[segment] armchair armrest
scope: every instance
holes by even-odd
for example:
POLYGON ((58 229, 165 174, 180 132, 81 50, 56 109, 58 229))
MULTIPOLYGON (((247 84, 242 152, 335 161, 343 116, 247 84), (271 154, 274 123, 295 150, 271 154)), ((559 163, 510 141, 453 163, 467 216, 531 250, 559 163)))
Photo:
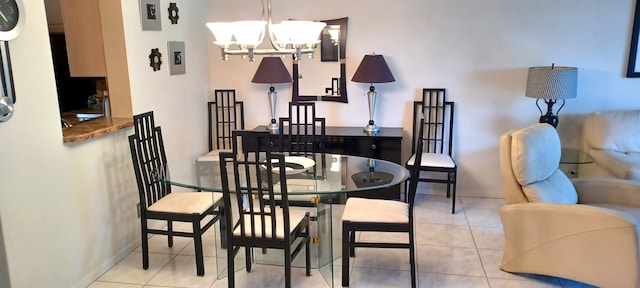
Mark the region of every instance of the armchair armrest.
POLYGON ((636 207, 640 207, 640 182, 637 182, 623 179, 609 178, 577 178, 572 180, 573 184, 578 194, 578 204, 608 204, 629 206, 636 207))
POLYGON ((499 211, 504 226, 505 240, 504 254, 500 268, 505 271, 530 273, 548 275, 571 279, 603 287, 637 287, 638 279, 638 234, 632 217, 620 212, 600 207, 577 204, 523 203, 503 206, 499 211))

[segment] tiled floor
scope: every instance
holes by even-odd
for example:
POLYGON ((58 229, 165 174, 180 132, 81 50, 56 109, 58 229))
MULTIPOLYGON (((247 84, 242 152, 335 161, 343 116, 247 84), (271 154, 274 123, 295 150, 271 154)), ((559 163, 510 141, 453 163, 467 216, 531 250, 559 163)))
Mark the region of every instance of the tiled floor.
MULTIPOLYGON (((517 275, 504 272, 498 269, 501 258, 504 241, 501 222, 498 215, 498 208, 504 204, 504 199, 459 197, 455 215, 450 213, 451 201, 443 196, 429 195, 417 195, 415 214, 419 287, 481 287, 485 288, 518 287, 585 287, 591 286, 564 279, 535 275, 517 275)), ((213 249, 207 249, 205 260, 206 276, 196 277, 192 242, 185 238, 176 238, 172 249, 166 247, 166 242, 162 236, 153 236, 150 241, 150 268, 144 271, 141 266, 141 253, 138 248, 88 287, 92 288, 134 287, 227 287, 226 279, 216 280, 216 259, 213 249)), ((351 266, 350 287, 410 287, 408 250, 359 248, 351 266)), ((283 287, 283 267, 256 265, 249 274, 244 270, 236 272, 236 287, 283 287)), ((305 276, 303 268, 294 268, 292 281, 295 287, 328 287, 318 270, 312 270, 312 277, 305 276)), ((336 287, 340 287, 341 268, 339 259, 334 266, 336 287)), ((213 237, 205 237, 205 247, 213 247, 213 237)), ((381 235, 362 234, 361 237, 380 239, 381 235)))

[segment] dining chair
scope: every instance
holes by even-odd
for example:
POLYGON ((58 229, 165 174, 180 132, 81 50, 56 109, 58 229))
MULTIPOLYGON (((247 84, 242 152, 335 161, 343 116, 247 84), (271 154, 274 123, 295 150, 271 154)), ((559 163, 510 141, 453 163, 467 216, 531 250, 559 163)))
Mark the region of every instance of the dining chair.
POLYGON ((423 91, 422 101, 414 101, 413 123, 412 155, 405 164, 409 170, 416 162, 416 154, 422 154, 422 161, 418 161, 421 172, 427 172, 421 174, 419 180, 421 182, 442 183, 446 184, 446 196, 452 198, 452 214, 455 213, 456 190, 457 176, 457 164, 452 156, 453 140, 453 132, 454 102, 447 101, 445 89, 424 88, 423 91), (424 142, 423 149, 419 149, 416 145, 420 142, 424 142), (424 130, 423 136, 417 136, 420 129, 424 130), (445 173, 444 177, 436 176, 445 173), (424 127, 420 127, 419 123, 423 123, 424 127), (424 116, 424 122, 420 119, 424 116))
POLYGON ((215 101, 208 102, 208 136, 209 152, 204 156, 216 156, 222 150, 230 151, 232 147, 232 131, 237 130, 244 130, 244 106, 242 101, 236 101, 236 91, 233 89, 216 89, 214 92, 215 101))
POLYGON ((326 133, 326 119, 322 117, 316 117, 315 102, 290 102, 288 109, 288 117, 280 117, 279 122, 281 131, 280 134, 281 151, 288 152, 288 155, 305 156, 312 156, 316 153, 322 153, 325 151, 326 133))
POLYGON ((226 232, 227 254, 228 287, 235 287, 234 260, 241 247, 245 249, 245 263, 247 272, 251 272, 252 264, 252 248, 273 249, 279 249, 284 250, 285 277, 285 287, 291 287, 291 271, 292 261, 304 247, 306 260, 306 275, 310 277, 310 250, 309 225, 310 219, 309 212, 302 209, 290 208, 288 204, 287 182, 285 168, 284 161, 284 155, 280 153, 271 153, 270 140, 270 135, 268 131, 233 131, 233 153, 226 152, 220 153, 220 169, 222 177, 223 197, 225 212, 225 219, 229 232, 226 232), (241 139, 242 143, 252 143, 251 148, 244 147, 241 153, 238 147, 241 139), (233 170, 233 179, 229 179, 229 170, 233 170), (282 199, 279 206, 275 204, 276 199, 282 199))
MULTIPOLYGON (((416 288, 416 264, 414 230, 414 205, 420 171, 420 167, 415 165, 410 167, 409 189, 405 201, 351 197, 347 199, 342 218, 342 286, 349 287, 349 257, 355 257, 355 247, 378 248, 396 248, 409 249, 411 277, 411 287, 416 288), (408 243, 394 242, 357 242, 356 237, 356 232, 401 232, 408 233, 409 238, 408 243)), ((418 139, 422 139, 424 125, 419 125, 418 139)), ((418 141, 416 149, 421 149, 425 141, 418 141)), ((415 161, 421 161, 422 154, 418 153, 415 161)), ((418 124, 423 124, 423 120, 418 124)))
POLYGON ((209 152, 201 156, 196 159, 196 168, 198 172, 197 182, 197 186, 201 187, 203 183, 219 183, 219 179, 213 175, 219 175, 218 166, 219 156, 220 151, 231 151, 232 143, 232 130, 244 130, 244 108, 243 101, 236 101, 236 91, 233 89, 216 89, 214 93, 215 100, 208 102, 208 146, 209 152))
POLYGON ((219 218, 217 209, 222 203, 222 194, 209 192, 176 192, 172 193, 170 184, 159 179, 158 175, 167 175, 168 171, 166 154, 164 148, 161 127, 155 125, 152 111, 133 116, 135 130, 134 134, 128 137, 132 160, 139 193, 141 229, 142 234, 141 238, 143 269, 149 269, 149 255, 148 240, 149 234, 167 235, 168 247, 173 247, 173 236, 193 238, 195 253, 197 275, 202 277, 205 273, 202 240, 202 234, 208 230, 219 218), (173 229, 173 222, 191 222, 192 232, 177 231, 173 229), (148 227, 148 220, 159 220, 166 221, 166 229, 157 229, 148 227))
MULTIPOLYGON (((317 154, 325 153, 326 133, 326 119, 322 117, 316 117, 315 102, 290 102, 288 109, 288 117, 282 117, 279 119, 280 129, 280 151, 287 153, 288 156, 300 156, 315 159, 317 154)), ((326 177, 326 163, 322 162, 315 165, 306 172, 298 174, 295 178, 309 179, 314 180, 318 177, 322 178, 326 177)), ((314 196, 310 195, 290 195, 289 202, 291 206, 314 207, 314 196)), ((323 162, 325 157, 319 157, 323 162)), ((315 219, 314 215, 311 219, 315 219)))

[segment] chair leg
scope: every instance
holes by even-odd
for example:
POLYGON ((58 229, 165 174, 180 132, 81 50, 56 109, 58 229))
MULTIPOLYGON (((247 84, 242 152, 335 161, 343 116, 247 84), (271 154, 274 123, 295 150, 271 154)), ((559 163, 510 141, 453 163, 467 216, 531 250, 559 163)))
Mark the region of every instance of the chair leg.
POLYGON ((292 270, 291 272, 292 261, 291 254, 291 250, 290 246, 287 248, 285 248, 285 286, 286 288, 290 288, 291 286, 291 278, 292 270))
POLYGON ((306 232, 307 234, 305 242, 306 242, 305 246, 306 260, 306 276, 311 276, 311 261, 310 256, 311 258, 310 251, 310 243, 309 228, 307 225, 306 232))
POLYGON ((168 243, 168 247, 173 247, 173 222, 170 220, 168 220, 167 223, 167 229, 168 233, 167 237, 168 243))
POLYGON ((196 262, 197 276, 204 276, 205 271, 204 266, 203 246, 202 243, 202 234, 199 217, 194 217, 197 219, 193 219, 192 225, 193 227, 193 233, 194 245, 196 262))
POLYGON ((416 264, 415 247, 414 232, 412 227, 411 226, 409 233, 409 244, 410 258, 411 282, 411 286, 412 288, 416 288, 417 287, 416 274, 416 264))
POLYGON ((346 222, 343 222, 342 226, 342 287, 349 287, 349 239, 350 237, 346 222))
POLYGON ((356 232, 355 230, 351 230, 350 228, 349 239, 349 253, 350 257, 355 257, 355 245, 356 239, 355 241, 356 232))
POLYGON ((148 269, 149 265, 148 241, 147 226, 146 219, 142 218, 141 225, 141 235, 142 235, 141 239, 142 257, 142 261, 143 269, 148 269))
MULTIPOLYGON (((450 177, 451 185, 453 186, 452 191, 453 195, 452 208, 452 214, 455 214, 455 210, 456 192, 457 174, 456 172, 452 172, 451 174, 450 172, 450 177)), ((449 184, 448 185, 449 187, 449 184)))
POLYGON ((246 266, 245 264, 246 270, 247 272, 251 272, 252 266, 251 256, 252 250, 254 248, 246 246, 245 247, 245 258, 246 266))
MULTIPOLYGON (((228 287, 231 288, 235 288, 235 280, 234 253, 234 249, 233 245, 228 245, 227 249, 227 271, 228 287)), ((232 242, 227 242, 230 243, 232 242)))
POLYGON ((220 245, 222 249, 226 249, 227 245, 226 232, 226 220, 225 211, 224 207, 221 206, 219 209, 220 219, 219 217, 220 233, 220 245))

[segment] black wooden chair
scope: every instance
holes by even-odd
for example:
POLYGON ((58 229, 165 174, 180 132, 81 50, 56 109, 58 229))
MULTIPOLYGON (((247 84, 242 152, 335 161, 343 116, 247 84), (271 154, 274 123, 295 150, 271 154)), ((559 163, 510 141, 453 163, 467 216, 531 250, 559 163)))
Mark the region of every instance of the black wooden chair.
POLYGON ((173 236, 193 238, 195 251, 197 276, 203 276, 205 271, 202 242, 202 234, 208 230, 218 219, 217 207, 222 204, 222 194, 206 192, 178 192, 172 193, 170 184, 160 180, 158 176, 163 175, 168 175, 168 170, 161 129, 154 124, 153 111, 133 116, 134 121, 135 133, 128 137, 138 189, 140 202, 141 237, 143 269, 148 269, 149 265, 148 240, 149 234, 159 234, 167 236, 169 248, 173 246, 173 236), (173 231, 173 221, 184 222, 190 222, 192 226, 192 232, 173 231), (153 229, 148 227, 147 220, 161 220, 167 222, 166 229, 153 229))
POLYGON ((405 164, 409 170, 416 163, 415 158, 417 154, 422 153, 422 159, 419 163, 420 171, 425 172, 421 176, 419 182, 441 183, 446 184, 446 196, 452 198, 452 213, 455 213, 456 190, 457 176, 457 165, 452 156, 453 134, 454 102, 446 101, 446 96, 445 89, 423 89, 423 97, 422 101, 414 101, 414 118, 412 148, 412 155, 405 164), (417 145, 420 141, 424 142, 424 149, 418 149, 417 145), (417 136, 420 128, 424 128, 424 132, 422 137, 417 136), (424 115, 424 127, 420 127, 421 119, 420 115, 424 115), (444 177, 436 175, 444 173, 444 177))
MULTIPOLYGON (((418 166, 411 166, 410 173, 408 194, 404 201, 350 197, 347 201, 342 218, 342 286, 349 287, 349 257, 355 257, 355 247, 380 248, 398 248, 409 249, 410 254, 411 278, 411 287, 416 287, 416 265, 413 212, 416 192, 420 170, 418 166), (358 231, 369 232, 403 232, 408 233, 409 239, 408 243, 384 242, 356 242, 356 235, 358 231)), ((418 149, 422 148, 424 141, 418 141, 417 145, 418 149)), ((416 158, 419 162, 423 154, 417 154, 416 158)), ((423 129, 419 129, 420 136, 423 129)))
MULTIPOLYGON (((302 178, 296 181, 306 181, 303 179, 310 179, 314 180, 317 177, 322 178, 326 177, 326 164, 324 157, 316 157, 317 154, 321 154, 325 152, 326 133, 326 119, 321 117, 316 117, 315 102, 290 102, 288 109, 288 117, 282 117, 279 119, 280 129, 280 151, 285 152, 290 156, 301 156, 323 161, 308 169, 308 173, 301 173, 292 178, 302 178)), ((311 207, 315 206, 312 195, 289 195, 289 205, 294 206, 311 207)))
POLYGON ((208 130, 209 152, 204 156, 216 156, 221 151, 230 151, 232 147, 232 131, 237 130, 244 130, 244 106, 242 101, 236 101, 236 93, 234 89, 218 89, 214 91, 215 101, 208 102, 208 130))
POLYGON ((288 155, 303 156, 313 156, 317 153, 322 153, 325 151, 326 131, 326 119, 321 117, 316 117, 315 106, 315 102, 289 102, 288 117, 283 117, 279 118, 281 151, 288 152, 288 155))
POLYGON ((263 253, 269 249, 279 249, 284 250, 285 277, 285 287, 291 287, 291 271, 292 261, 298 254, 304 246, 306 259, 306 274, 310 277, 310 248, 309 227, 310 217, 308 212, 301 209, 289 208, 286 179, 285 165, 279 165, 275 163, 284 163, 284 155, 279 153, 271 153, 269 131, 233 131, 233 153, 226 152, 220 153, 220 169, 222 177, 223 196, 227 231, 226 235, 228 275, 228 287, 234 287, 235 283, 234 270, 234 259, 240 248, 244 247, 247 273, 251 271, 252 261, 251 252, 252 248, 262 248, 263 253), (244 145, 241 153, 239 142, 252 145, 244 145), (229 173, 232 169, 234 178, 229 180, 229 173), (276 199, 282 199, 280 206, 276 205, 276 199))
POLYGON ((224 151, 229 152, 232 148, 232 131, 237 130, 244 130, 244 106, 242 101, 236 101, 236 91, 232 89, 218 89, 214 91, 215 101, 208 102, 208 145, 209 152, 197 158, 196 163, 197 171, 197 186, 201 187, 203 183, 212 183, 211 187, 220 184, 218 177, 219 173, 218 169, 219 153, 224 151))

